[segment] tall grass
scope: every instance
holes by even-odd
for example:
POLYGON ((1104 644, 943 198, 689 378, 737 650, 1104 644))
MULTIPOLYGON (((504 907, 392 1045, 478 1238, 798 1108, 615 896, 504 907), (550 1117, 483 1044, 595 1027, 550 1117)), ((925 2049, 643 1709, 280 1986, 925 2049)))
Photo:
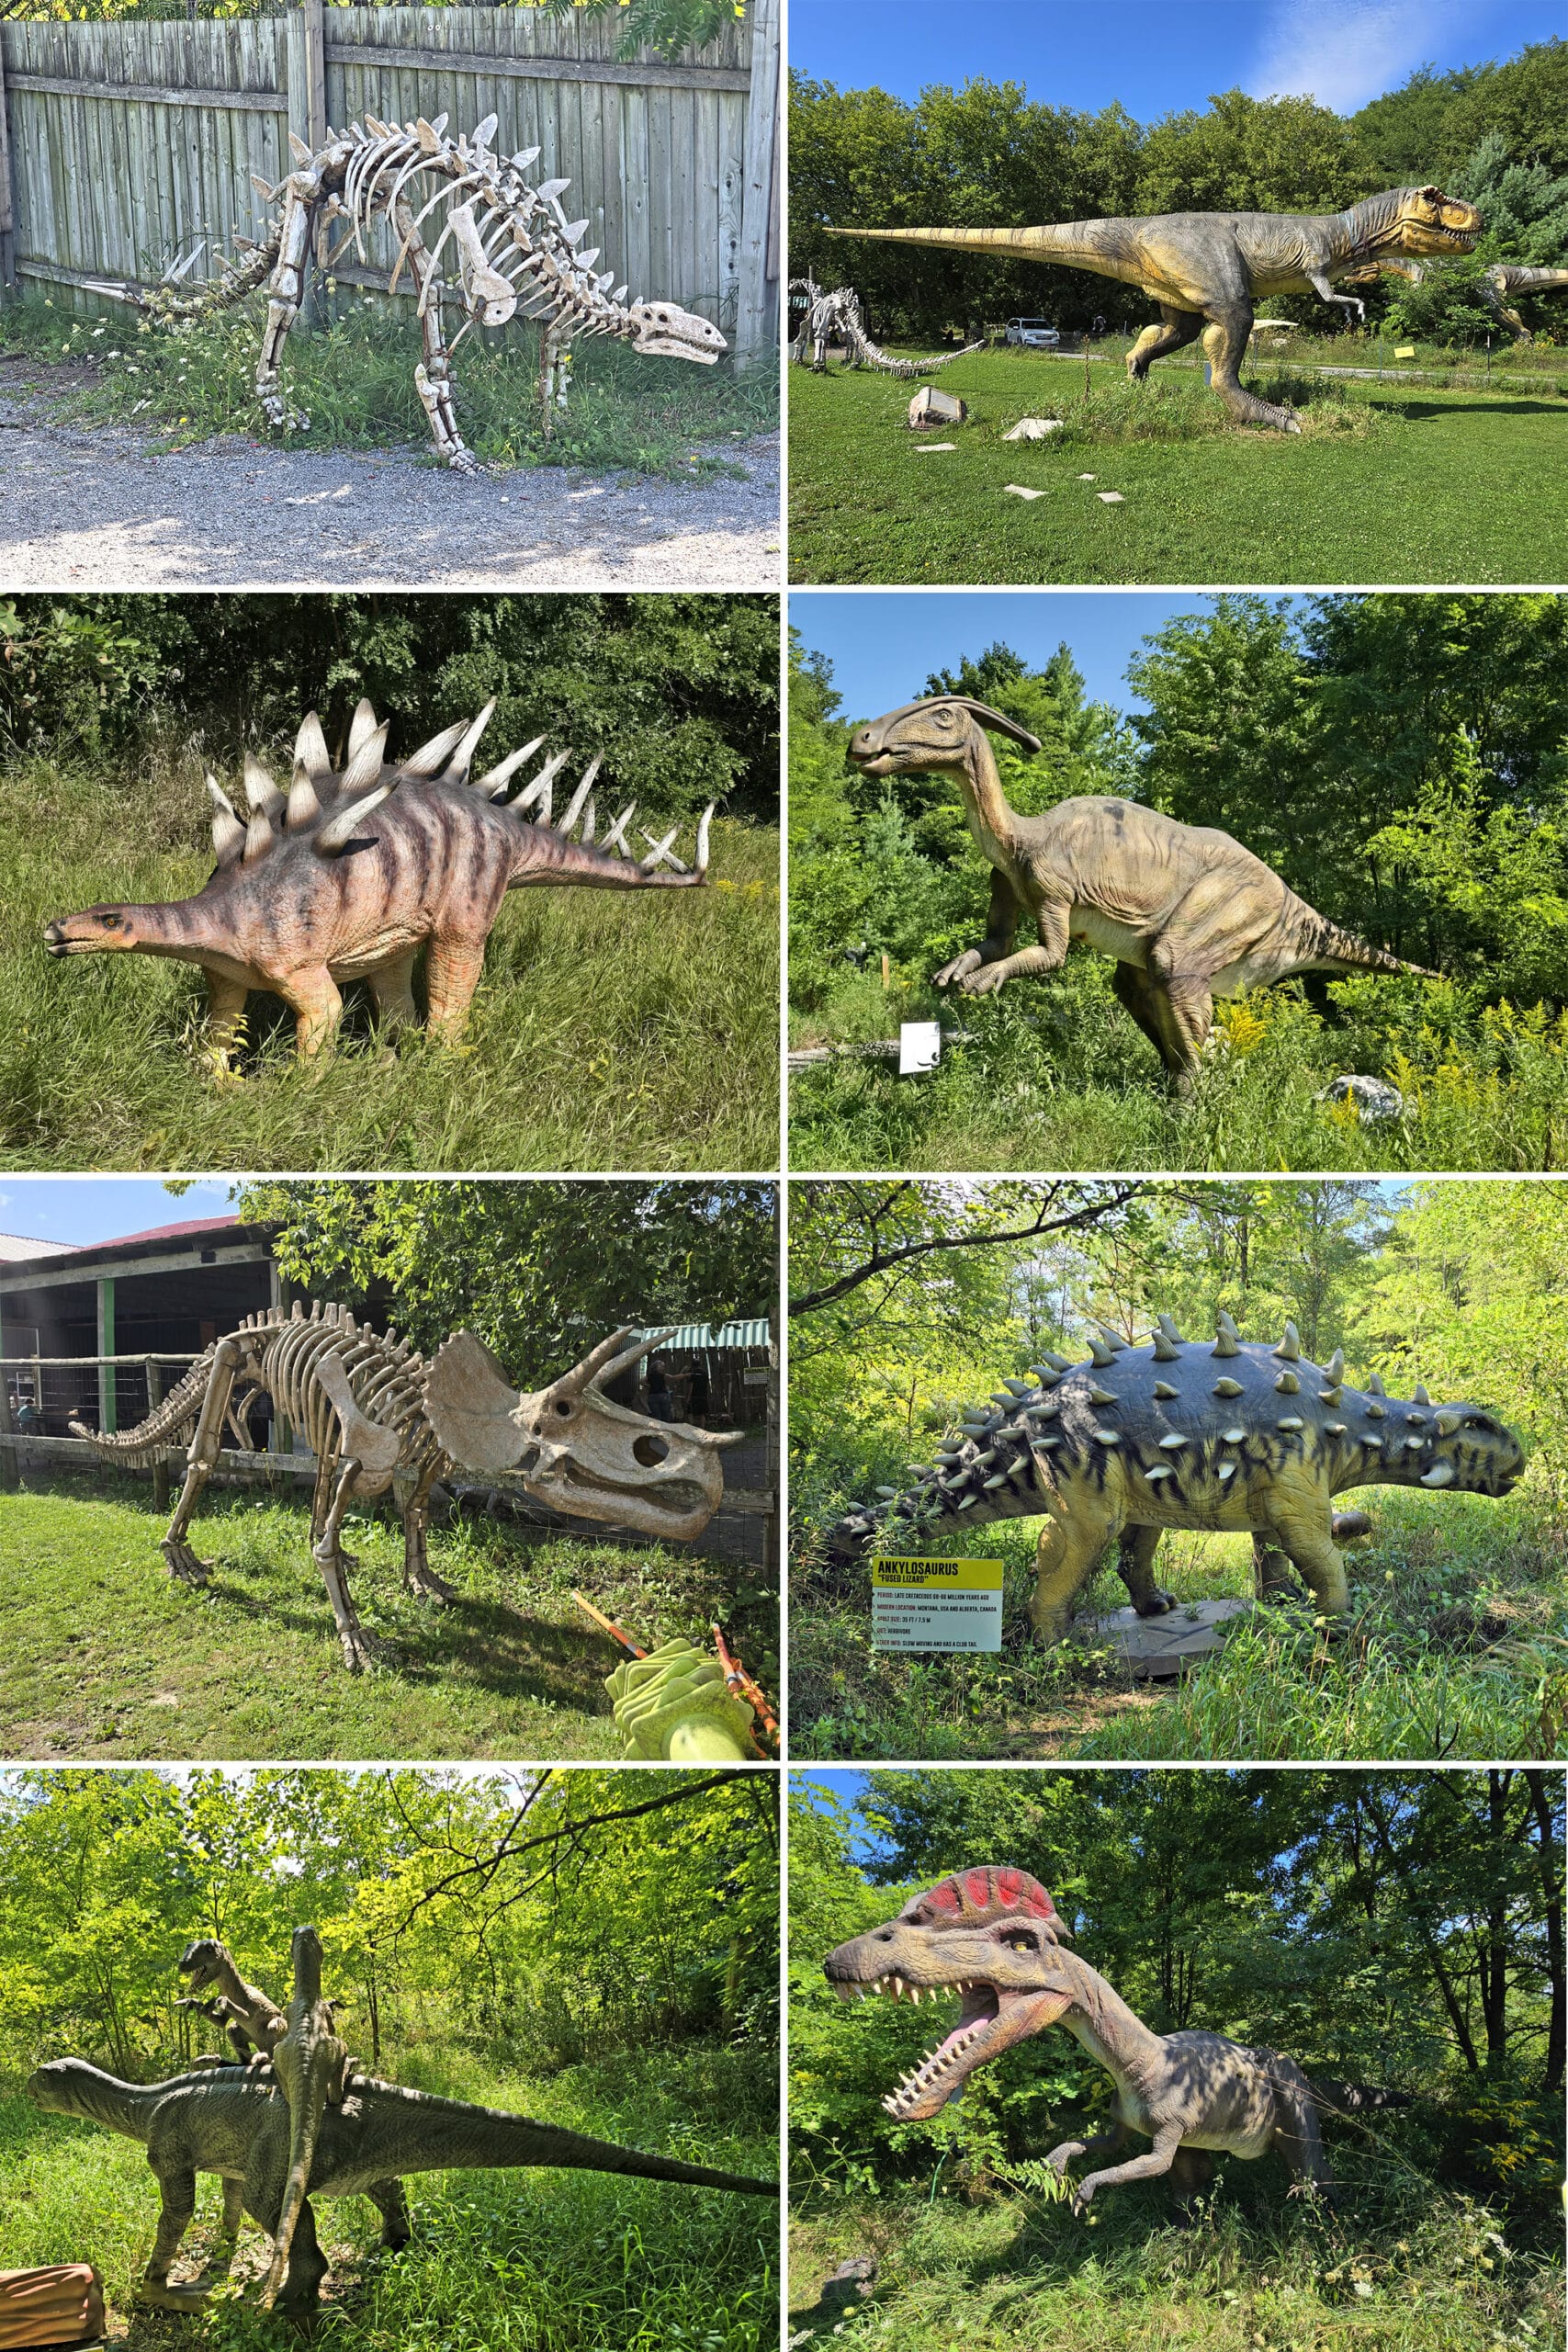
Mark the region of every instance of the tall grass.
POLYGON ((199 759, 194 752, 94 774, 18 755, 0 763, 0 1166, 17 1168, 651 1170, 769 1168, 777 1164, 777 845, 773 832, 721 819, 714 825, 709 888, 636 898, 560 888, 513 896, 492 932, 468 1033, 457 1049, 418 1030, 388 1044, 373 1027, 362 983, 350 987, 351 1012, 338 1050, 308 1066, 295 1058, 292 1019, 276 998, 253 997, 243 1084, 216 1083, 200 1053, 205 990, 195 967, 132 955, 51 961, 39 936, 51 919, 105 900, 169 900, 198 890, 211 868, 203 833, 199 759))
MULTIPOLYGON (((5 342, 42 360, 90 363, 92 374, 63 392, 66 413, 86 420, 133 422, 164 434, 176 447, 228 432, 318 448, 413 445, 434 450, 412 377, 422 348, 412 306, 342 292, 329 300, 330 321, 316 334, 295 329, 286 347, 284 397, 310 418, 309 430, 277 435, 257 407, 254 382, 265 298, 207 320, 158 329, 129 309, 106 317, 64 314, 49 298, 28 297, 5 314, 5 342)), ((546 441, 537 391, 538 352, 533 331, 510 329, 468 334, 454 364, 460 429, 478 457, 498 467, 623 468, 674 479, 741 472, 726 446, 773 429, 777 421, 777 374, 764 366, 739 375, 727 360, 710 367, 637 355, 622 345, 596 338, 576 351, 568 410, 546 441)))
MULTIPOLYGON (((772 2352, 776 2341, 776 2214, 768 2200, 584 2172, 536 2170, 419 2175, 409 2179, 414 2241, 397 2256, 379 2250, 375 2209, 359 2197, 321 2204, 317 2214, 323 2247, 332 2261, 319 2336, 348 2352, 772 2352)), ((392 2078, 680 2158, 768 2178, 777 2172, 777 2143, 766 2105, 768 2070, 751 2052, 698 2049, 626 2053, 542 2081, 484 2061, 410 2064, 395 2052, 382 2064, 392 2078)), ((91 2259, 101 2268, 111 2310, 125 2314, 151 2248, 159 2199, 142 2148, 81 2121, 42 2117, 16 2091, 0 2100, 0 2267, 91 2259)), ((232 2281, 202 2315, 150 2313, 133 2322, 134 2344, 259 2352, 280 2342, 280 2325, 254 2308, 267 2241, 246 2222, 232 2281)), ((219 2216, 216 2181, 200 2179, 197 2219, 175 2277, 196 2275, 219 2216)))

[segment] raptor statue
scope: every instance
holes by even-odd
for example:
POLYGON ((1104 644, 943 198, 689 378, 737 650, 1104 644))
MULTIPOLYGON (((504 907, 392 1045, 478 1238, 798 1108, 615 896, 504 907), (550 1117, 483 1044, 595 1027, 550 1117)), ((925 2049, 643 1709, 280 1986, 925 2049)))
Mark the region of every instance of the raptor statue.
POLYGON ((1526 1459, 1519 1437, 1492 1413, 1467 1402, 1434 1406, 1420 1384, 1408 1403, 1390 1396, 1375 1373, 1362 1391, 1347 1381, 1342 1350, 1323 1366, 1305 1357, 1292 1322, 1276 1344, 1246 1342, 1224 1310, 1213 1342, 1190 1340, 1162 1314, 1150 1339, 1135 1345, 1102 1325, 1090 1340, 1088 1362, 1048 1351, 1025 1377, 1009 1377, 987 1405, 971 1408, 909 1489, 881 1488, 879 1503, 850 1511, 828 1533, 829 1553, 842 1561, 950 1533, 965 1537, 990 1521, 1043 1516, 1030 1614, 1037 1639, 1053 1644, 1068 1637, 1074 1602, 1108 1544, 1119 1544, 1118 1569, 1139 1615, 1162 1615, 1177 1604, 1154 1580, 1154 1562, 1162 1532, 1179 1529, 1252 1533, 1262 1553, 1277 1547, 1306 1583, 1316 1611, 1329 1620, 1348 1611, 1348 1585, 1336 1534, 1333 1497, 1357 1486, 1403 1486, 1502 1497, 1518 1482, 1526 1459))
POLYGON ((1189 826, 1145 805, 1112 797, 1076 796, 1034 817, 1016 814, 1004 797, 987 729, 1034 754, 1041 741, 1014 720, 969 697, 945 695, 906 705, 857 729, 847 757, 864 775, 950 773, 958 784, 973 840, 994 870, 986 938, 936 972, 935 985, 976 995, 993 992, 1013 978, 1059 970, 1072 944, 1084 944, 1116 959, 1113 991, 1157 1051, 1179 1094, 1190 1092, 1213 1024, 1213 1001, 1308 970, 1346 973, 1362 970, 1433 977, 1323 918, 1254 854, 1220 830, 1189 826), (1027 913, 1038 942, 1015 953, 1016 926, 1027 913))
POLYGON ((335 222, 348 224, 326 265, 328 271, 350 243, 366 261, 365 233, 378 217, 389 220, 399 245, 387 292, 394 294, 407 263, 417 298, 424 351, 413 378, 437 450, 452 469, 472 475, 480 469, 457 429, 451 356, 471 326, 500 327, 516 316, 540 323, 539 397, 545 437, 566 405, 571 345, 596 336, 626 341, 638 353, 714 364, 728 348, 716 326, 669 301, 626 300, 627 287, 595 267, 600 249, 581 246, 589 220, 569 221, 560 200, 570 182, 529 180, 538 147, 506 157, 492 148, 499 118, 488 115, 468 138, 446 136, 446 115, 398 126, 367 115, 313 151, 290 131, 294 169, 276 186, 254 180, 265 204, 278 207, 262 241, 233 240, 244 256, 197 295, 183 296, 174 290, 202 248, 184 257, 161 285, 146 292, 117 282, 85 281, 89 291, 133 304, 160 323, 201 317, 231 306, 266 282, 269 306, 255 379, 256 398, 272 425, 305 430, 310 419, 287 405, 278 373, 286 339, 301 306, 310 256, 335 222), (451 240, 465 323, 448 348, 445 331, 442 256, 451 240), (430 242, 420 233, 434 214, 430 242))
POLYGON ((1142 381, 1152 363, 1202 338, 1214 389, 1236 422, 1299 432, 1295 412, 1259 399, 1243 387, 1239 374, 1259 299, 1310 290, 1334 301, 1334 283, 1386 255, 1455 255, 1472 251, 1484 225, 1476 208, 1429 185, 1382 191, 1337 213, 1296 215, 1237 212, 1197 212, 1014 228, 896 228, 829 230, 829 233, 1054 263, 1141 286, 1159 308, 1162 324, 1145 328, 1127 355, 1128 376, 1142 381))
MULTIPOLYGON (((270 2056, 242 2065, 218 2061, 145 2086, 122 2082, 81 2060, 63 2057, 39 2066, 25 2086, 40 2111, 85 2119, 142 2143, 160 2188, 161 2221, 139 2295, 142 2301, 177 2310, 199 2309, 207 2298, 202 2287, 169 2284, 169 2272, 195 2214, 197 2174, 216 2173, 223 2183, 222 2269, 226 2268, 245 2211, 274 2239, 275 2258, 263 2299, 288 2314, 314 2312, 329 2265, 320 2248, 312 2199, 366 2195, 381 2214, 383 2245, 397 2251, 410 2243, 411 2225, 403 2178, 417 2172, 523 2166, 584 2168, 748 2195, 776 2197, 776 2184, 650 2154, 508 2112, 412 2091, 342 2064, 338 2098, 318 2097, 305 2159, 303 2194, 290 2195, 299 2180, 299 2079, 276 2061, 287 2035, 270 2056)), ((219 1977, 238 1975, 225 1947, 200 1946, 219 1977)), ((306 1977, 319 1987, 319 1958, 306 1977)))
POLYGON ((261 1394, 307 1443, 316 1461, 310 1534, 350 1672, 372 1663, 378 1644, 361 1624, 350 1591, 340 1529, 348 1504, 393 1493, 404 1526, 404 1589, 422 1600, 452 1598, 427 1563, 426 1532, 432 1485, 458 1469, 517 1485, 556 1510, 677 1542, 700 1536, 723 1497, 722 1449, 743 1436, 658 1420, 614 1401, 607 1387, 664 1338, 616 1329, 570 1371, 535 1393, 513 1389, 492 1353, 469 1331, 449 1337, 428 1363, 406 1338, 379 1333, 341 1306, 296 1300, 290 1309, 263 1309, 204 1351, 171 1393, 134 1429, 110 1435, 70 1424, 105 1459, 147 1468, 173 1443, 188 1442, 187 1476, 162 1548, 174 1580, 203 1587, 211 1572, 188 1542, 189 1523, 227 1436, 240 1450, 254 1450, 248 1417, 261 1394))
POLYGON ((450 1041, 461 1036, 480 976, 487 938, 511 889, 565 887, 618 891, 699 888, 706 881, 711 805, 698 822, 694 866, 673 854, 674 827, 638 862, 629 854, 626 831, 637 805, 631 802, 595 842, 594 783, 602 759, 592 759, 558 820, 553 816, 554 778, 570 754, 551 755, 528 785, 512 795, 514 773, 544 745, 537 737, 476 777, 471 772, 476 749, 495 707, 493 697, 472 721, 455 722, 401 761, 385 756, 389 722, 378 723, 367 699, 356 707, 342 770, 334 769, 318 716, 311 711, 299 728, 287 795, 253 754, 244 761, 246 820, 209 775, 215 870, 195 897, 167 904, 102 903, 49 923, 44 946, 55 957, 127 951, 194 964, 204 971, 209 999, 208 1045, 216 1074, 230 1075, 251 991, 276 994, 295 1014, 299 1055, 311 1057, 334 1036, 344 1010, 340 983, 364 978, 387 1026, 419 1023, 412 984, 416 959, 423 949, 429 1027, 450 1041))
POLYGON ((863 365, 898 379, 911 379, 938 370, 951 362, 985 348, 980 341, 958 350, 917 360, 899 359, 882 351, 866 334, 860 298, 851 287, 824 290, 807 279, 790 281, 791 300, 803 306, 802 322, 792 345, 792 355, 798 364, 808 364, 817 372, 826 371, 829 348, 838 339, 848 350, 850 366, 863 365))
POLYGON ((1112 2128, 1089 2139, 1062 2142, 1044 2159, 1059 2175, 1083 2155, 1111 2155, 1139 2138, 1153 2143, 1148 2153, 1088 2174, 1077 2185, 1072 2211, 1081 2217, 1099 2189, 1143 2178, 1166 2177, 1184 2203, 1200 2192, 1212 2176, 1213 2154, 1226 2153, 1249 2161, 1277 2151, 1293 2181, 1332 2196, 1334 2184, 1318 2128, 1321 2112, 1411 2106, 1406 2093, 1310 2080, 1296 2061, 1267 2047, 1245 2045, 1212 2031, 1186 2030, 1161 2036, 1145 2026, 1102 1975, 1063 1945, 1069 1933, 1043 1885, 1019 1868, 981 1866, 954 1874, 910 1901, 895 1918, 829 1952, 823 1973, 843 2000, 880 1994, 916 2001, 959 1995, 958 2022, 882 2102, 900 2124, 929 2120, 961 2092, 973 2073, 1021 2041, 1059 2022, 1116 2082, 1112 2128))

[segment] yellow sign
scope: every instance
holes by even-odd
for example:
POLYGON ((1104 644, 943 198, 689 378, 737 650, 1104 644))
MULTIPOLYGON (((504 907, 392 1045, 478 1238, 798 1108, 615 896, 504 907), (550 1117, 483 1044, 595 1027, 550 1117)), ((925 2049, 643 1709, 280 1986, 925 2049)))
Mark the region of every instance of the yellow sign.
POLYGON ((1393 356, 1400 360, 1414 359, 1417 355, 1417 347, 1414 345, 1397 346, 1393 356))
POLYGON ((931 1590, 1001 1590, 1004 1566, 1000 1560, 966 1560, 942 1558, 908 1558, 874 1557, 872 1564, 874 1588, 884 1589, 922 1589, 931 1590))
POLYGON ((872 1559, 872 1646, 882 1651, 998 1652, 1001 1648, 1003 1565, 999 1560, 961 1560, 943 1558, 897 1558, 878 1556, 872 1559))

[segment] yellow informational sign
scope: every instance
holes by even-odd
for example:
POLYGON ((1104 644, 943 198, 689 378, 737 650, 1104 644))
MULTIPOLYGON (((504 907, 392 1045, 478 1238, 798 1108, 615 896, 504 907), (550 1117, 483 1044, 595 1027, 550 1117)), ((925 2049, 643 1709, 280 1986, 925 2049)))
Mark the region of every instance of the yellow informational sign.
POLYGON ((1003 1566, 1001 1561, 940 1558, 898 1558, 876 1556, 872 1559, 873 1607, 873 1647, 888 1651, 999 1651, 1001 1645, 1003 1566))
POLYGON ((1395 348, 1394 356, 1399 360, 1413 359, 1417 356, 1416 345, 1404 345, 1395 348))

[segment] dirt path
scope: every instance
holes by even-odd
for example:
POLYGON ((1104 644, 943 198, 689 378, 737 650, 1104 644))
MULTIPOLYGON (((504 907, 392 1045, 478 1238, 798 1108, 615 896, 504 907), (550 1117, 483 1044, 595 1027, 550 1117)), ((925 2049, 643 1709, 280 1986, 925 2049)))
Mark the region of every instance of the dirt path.
POLYGON ((777 435, 725 445, 747 477, 685 482, 626 473, 594 475, 550 468, 468 481, 429 465, 416 449, 311 452, 227 437, 158 456, 153 438, 131 427, 86 428, 51 422, 48 402, 14 392, 0 398, 0 587, 7 590, 181 587, 594 587, 777 588, 781 583, 777 435))

